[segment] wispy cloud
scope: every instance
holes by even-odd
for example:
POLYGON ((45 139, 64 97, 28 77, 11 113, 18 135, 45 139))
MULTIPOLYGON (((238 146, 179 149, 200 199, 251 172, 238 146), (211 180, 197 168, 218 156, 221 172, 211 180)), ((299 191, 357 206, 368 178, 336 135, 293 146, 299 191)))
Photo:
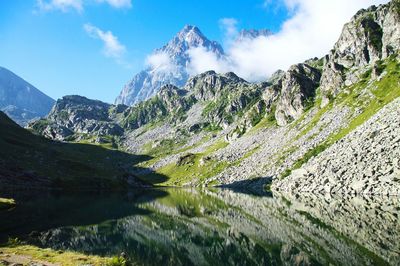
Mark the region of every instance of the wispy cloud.
MULTIPOLYGON (((316 56, 320 57, 328 53, 340 35, 343 26, 358 10, 369 6, 388 2, 388 0, 338 0, 332 1, 310 0, 281 0, 276 4, 283 4, 287 10, 292 16, 284 22, 279 32, 267 37, 263 36, 253 39, 245 39, 238 42, 228 38, 225 58, 218 58, 213 54, 205 50, 196 50, 188 51, 192 62, 189 67, 192 75, 211 69, 222 72, 232 71, 250 81, 264 80, 277 69, 286 69, 291 65, 316 56)), ((236 30, 236 21, 231 18, 221 20, 225 30, 225 36, 233 36, 236 30)), ((264 3, 266 8, 274 8, 272 1, 268 0, 264 3)))
POLYGON ((49 0, 51 1, 43 0, 37 0, 37 5, 39 9, 43 11, 60 10, 63 12, 66 12, 70 10, 75 10, 79 12, 83 12, 83 4, 82 0, 49 0))
POLYGON ((90 24, 85 24, 84 29, 90 37, 101 40, 103 43, 103 53, 106 57, 113 58, 117 63, 122 64, 128 66, 123 60, 123 57, 126 52, 126 47, 122 44, 121 44, 116 36, 110 31, 104 31, 90 24))
POLYGON ((148 56, 147 56, 145 64, 153 70, 153 71, 166 73, 175 72, 177 67, 168 54, 163 52, 156 52, 152 54, 148 56))
POLYGON ((131 0, 98 0, 96 1, 101 3, 105 2, 107 3, 111 6, 115 8, 131 8, 132 6, 131 0))
MULTIPOLYGON (((84 10, 84 7, 87 3, 94 2, 89 0, 36 0, 39 10, 44 11, 48 11, 59 10, 63 12, 67 12, 73 10, 74 10, 80 13, 84 10)), ((112 7, 117 9, 130 8, 132 7, 132 0, 96 0, 97 3, 106 3, 112 7)))
POLYGON ((225 37, 225 42, 229 42, 233 40, 237 36, 238 32, 237 26, 238 22, 236 19, 232 18, 223 18, 219 20, 219 25, 221 29, 224 33, 225 34, 224 39, 225 37))

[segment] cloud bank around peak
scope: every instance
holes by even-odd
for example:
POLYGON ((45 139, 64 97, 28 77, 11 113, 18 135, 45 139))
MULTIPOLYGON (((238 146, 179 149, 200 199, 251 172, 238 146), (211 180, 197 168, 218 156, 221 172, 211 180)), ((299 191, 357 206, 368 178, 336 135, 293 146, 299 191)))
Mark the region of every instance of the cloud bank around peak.
POLYGON ((237 21, 232 18, 225 18, 220 20, 220 26, 224 29, 225 37, 226 56, 220 59, 213 53, 201 48, 191 49, 188 53, 192 60, 188 68, 189 74, 194 75, 209 70, 214 70, 218 72, 225 72, 232 71, 250 81, 257 81, 264 80, 275 71, 279 69, 286 70, 290 65, 301 62, 313 57, 321 57, 328 53, 340 35, 343 26, 359 9, 388 2, 388 0, 338 0, 332 1, 310 0, 282 0, 274 3, 268 0, 264 3, 265 8, 276 8, 276 5, 283 5, 293 15, 281 25, 281 30, 270 36, 260 36, 256 38, 236 40, 237 32, 237 21))
POLYGON ((145 62, 146 66, 150 67, 153 71, 163 73, 169 73, 177 71, 177 65, 175 64, 167 53, 159 51, 153 53, 147 57, 145 62))

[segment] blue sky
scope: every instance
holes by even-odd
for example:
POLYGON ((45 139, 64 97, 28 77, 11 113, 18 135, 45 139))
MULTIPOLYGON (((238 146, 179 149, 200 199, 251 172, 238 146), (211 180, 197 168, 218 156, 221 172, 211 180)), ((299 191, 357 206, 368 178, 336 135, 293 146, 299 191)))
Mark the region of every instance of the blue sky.
MULTIPOLYGON (((143 68, 146 56, 165 43, 186 24, 197 25, 208 38, 223 43, 224 33, 218 22, 223 18, 236 18, 239 28, 267 28, 278 33, 282 24, 291 14, 283 4, 265 5, 265 0, 230 1, 226 0, 205 0, 199 1, 177 0, 170 1, 160 0, 121 0, 128 5, 116 7, 117 0, 88 0, 76 0, 82 5, 59 9, 50 5, 52 0, 0 0, 0 64, 19 75, 51 97, 56 99, 69 94, 78 94, 112 103, 123 86, 136 73, 143 68), (123 55, 106 55, 101 40, 91 37, 84 28, 85 24, 98 28, 104 32, 111 31, 113 35, 124 48, 123 55)), ((68 2, 73 0, 60 0, 68 2)))

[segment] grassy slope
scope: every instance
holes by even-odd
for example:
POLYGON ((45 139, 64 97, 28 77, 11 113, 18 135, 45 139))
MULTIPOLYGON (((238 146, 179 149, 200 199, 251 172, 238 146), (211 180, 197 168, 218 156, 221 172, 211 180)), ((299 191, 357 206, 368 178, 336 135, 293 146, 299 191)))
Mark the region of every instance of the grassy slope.
POLYGON ((42 137, 31 134, 30 132, 20 127, 12 121, 4 114, 0 112, 0 182, 5 178, 12 179, 11 184, 17 184, 19 180, 23 184, 33 183, 39 177, 49 178, 52 185, 59 187, 72 189, 87 188, 100 188, 107 189, 120 188, 125 186, 124 178, 132 171, 137 163, 150 158, 147 156, 138 156, 94 145, 73 143, 61 143, 48 140, 42 137))
POLYGON ((202 153, 191 154, 187 154, 188 158, 186 159, 185 163, 178 165, 175 163, 171 163, 158 169, 157 169, 156 173, 149 174, 142 177, 147 180, 157 180, 158 176, 164 176, 169 178, 165 182, 161 182, 161 185, 174 185, 180 186, 190 181, 202 181, 208 178, 212 177, 220 172, 227 167, 227 163, 223 162, 219 162, 210 158, 205 159, 209 154, 225 147, 229 144, 224 141, 218 141, 214 144, 209 147, 202 153))
MULTIPOLYGON (((103 257, 91 255, 87 255, 75 252, 69 251, 57 251, 47 248, 45 249, 33 246, 27 245, 11 245, 7 247, 0 247, 0 252, 7 255, 11 256, 22 256, 24 260, 28 260, 34 263, 49 263, 66 266, 85 265, 105 265, 110 266, 125 265, 124 260, 116 257, 112 258, 108 257, 103 257)), ((4 259, 10 259, 10 257, 4 257, 4 259)), ((0 255, 0 262, 2 259, 2 255, 0 255)))
POLYGON ((3 210, 11 208, 15 206, 16 204, 14 200, 15 199, 0 198, 0 211, 3 210))
POLYGON ((343 89, 341 93, 325 107, 319 110, 308 125, 299 133, 298 138, 304 135, 308 132, 315 126, 325 113, 339 106, 347 106, 354 110, 359 110, 359 114, 350 120, 348 126, 344 127, 338 132, 333 134, 326 140, 322 143, 306 153, 303 157, 297 160, 291 169, 287 169, 282 175, 282 177, 290 176, 291 171, 299 168, 313 157, 322 152, 337 141, 341 139, 361 125, 369 119, 383 107, 400 96, 400 64, 394 55, 383 62, 379 63, 386 73, 382 78, 371 82, 370 79, 371 71, 367 71, 365 76, 357 83, 343 89))

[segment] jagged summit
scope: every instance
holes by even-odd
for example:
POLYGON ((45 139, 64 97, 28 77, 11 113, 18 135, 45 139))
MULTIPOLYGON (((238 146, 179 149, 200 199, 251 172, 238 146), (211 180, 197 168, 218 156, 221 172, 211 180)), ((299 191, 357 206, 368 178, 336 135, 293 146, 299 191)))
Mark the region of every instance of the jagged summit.
POLYGON ((188 54, 189 50, 194 48, 201 47, 217 55, 218 57, 224 54, 223 48, 216 41, 211 41, 202 33, 198 27, 191 25, 185 25, 167 44, 160 48, 155 50, 153 55, 162 57, 166 61, 168 62, 166 67, 157 67, 151 66, 135 75, 131 81, 125 86, 116 100, 115 103, 120 104, 133 105, 139 102, 147 99, 154 95, 163 85, 170 84, 180 87, 183 86, 189 77, 187 68, 190 63, 190 58, 188 54))

